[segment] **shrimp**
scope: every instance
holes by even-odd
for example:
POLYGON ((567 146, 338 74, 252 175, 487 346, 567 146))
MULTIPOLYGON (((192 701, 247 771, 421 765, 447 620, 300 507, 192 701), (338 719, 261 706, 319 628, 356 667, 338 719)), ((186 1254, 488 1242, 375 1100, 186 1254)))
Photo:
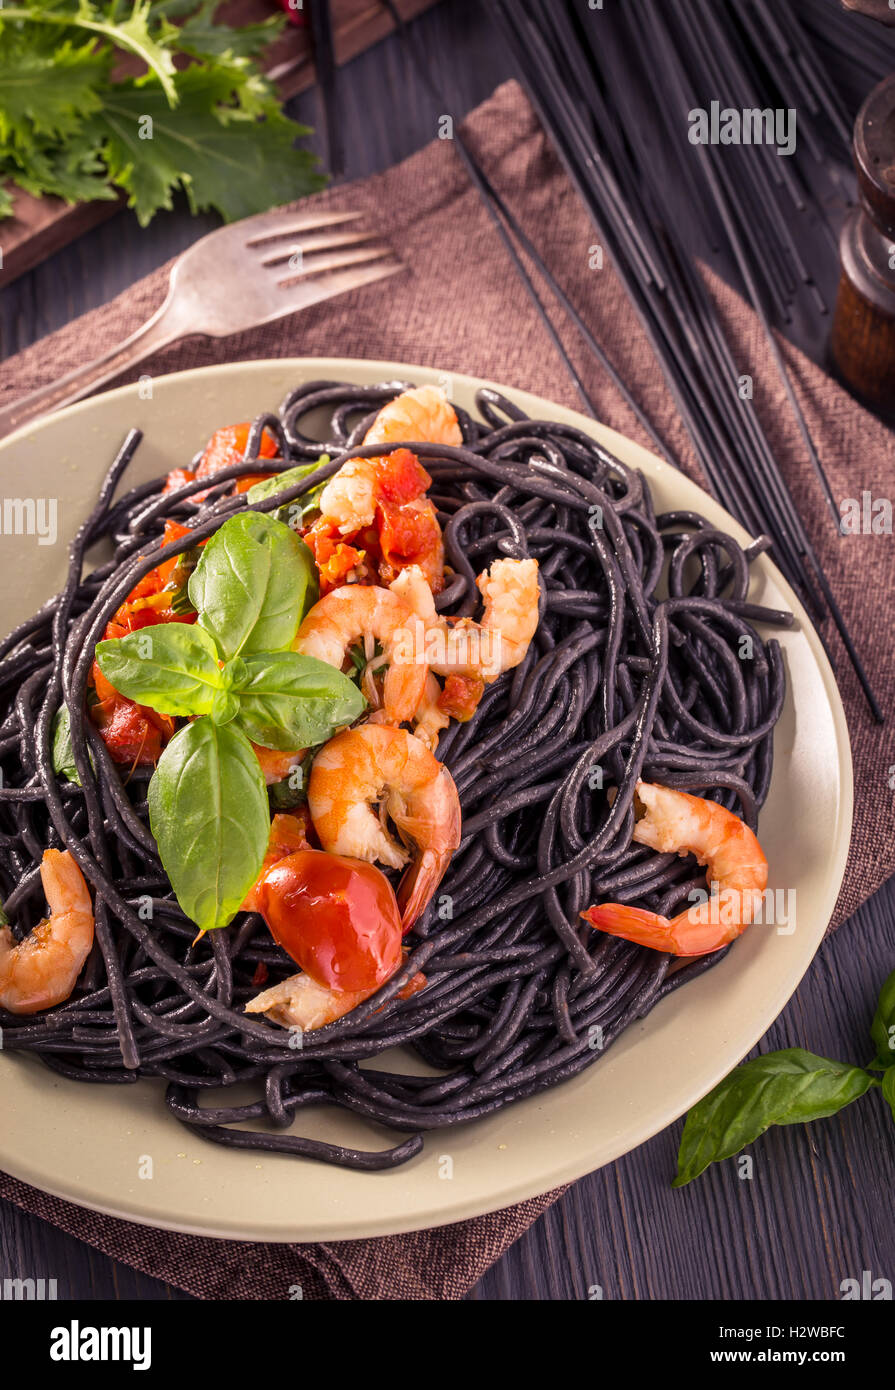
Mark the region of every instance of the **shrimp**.
MULTIPOLYGON (((390 501, 406 503, 423 496, 431 481, 411 452, 400 450, 390 456, 348 459, 326 484, 319 499, 320 521, 344 535, 356 532, 373 523, 376 508, 384 493, 390 501)), ((462 436, 454 410, 439 387, 425 386, 408 390, 387 403, 380 411, 364 438, 364 444, 392 444, 409 441, 462 445, 462 436)))
MULTIPOLYGON (((443 692, 435 676, 428 673, 422 698, 413 716, 414 733, 434 753, 441 732, 450 725, 450 715, 438 704, 443 692)), ((438 622, 433 593, 424 573, 418 565, 411 565, 402 571, 390 584, 391 591, 403 599, 427 628, 438 622)))
POLYGON ((83 875, 69 852, 47 849, 43 854, 40 871, 43 888, 51 915, 40 923, 18 944, 7 926, 0 927, 0 1006, 14 1014, 30 1014, 59 1005, 69 998, 93 945, 94 937, 94 914, 90 895, 83 875))
POLYGON ((422 569, 417 565, 409 565, 389 585, 390 590, 404 601, 416 616, 428 626, 439 621, 432 590, 422 569))
MULTIPOLYGON (((321 521, 346 536, 373 524, 377 506, 383 499, 408 504, 421 498, 431 481, 413 454, 407 450, 399 450, 391 455, 348 459, 325 485, 319 500, 321 521)), ((426 386, 405 391, 382 408, 364 438, 364 444, 394 444, 406 441, 441 443, 458 446, 462 444, 462 435, 454 410, 439 387, 426 386)))
MULTIPOLYGON (((480 623, 466 617, 452 623, 435 613, 434 600, 427 621, 426 655, 430 669, 442 677, 451 675, 482 679, 486 683, 492 683, 502 672, 518 666, 525 657, 539 621, 538 562, 533 559, 500 558, 475 581, 484 599, 484 612, 480 623)), ((404 597, 411 594, 415 609, 424 605, 419 577, 409 569, 395 581, 404 597)))
POLYGON ((423 696, 414 713, 412 722, 414 735, 434 754, 442 731, 450 725, 450 715, 440 704, 443 692, 435 676, 430 673, 427 678, 423 696))
MULTIPOLYGON (((321 1028, 340 1019, 382 988, 382 983, 362 991, 340 991, 318 983, 310 974, 300 972, 267 989, 245 1004, 245 1011, 251 1013, 264 1013, 272 1021, 282 1026, 309 1031, 321 1028)), ((423 974, 417 973, 396 996, 405 1000, 426 986, 427 980, 423 974)))
POLYGON ((462 445, 462 435, 455 412, 442 389, 429 385, 408 389, 383 406, 364 438, 364 444, 386 443, 390 444, 407 441, 441 443, 456 446, 462 445))
POLYGON ((388 666, 383 685, 383 717, 397 724, 412 718, 423 696, 428 668, 426 664, 424 635, 415 631, 418 625, 410 608, 398 595, 377 586, 346 585, 332 591, 314 605, 304 619, 293 643, 293 650, 316 658, 341 669, 352 646, 363 640, 368 649, 368 658, 373 657, 373 642, 378 641, 383 648, 382 663, 388 666))
POLYGON ((309 781, 308 804, 317 834, 326 851, 370 862, 377 860, 393 868, 408 866, 397 891, 404 931, 409 930, 433 896, 460 841, 461 817, 459 799, 453 779, 420 739, 401 729, 368 724, 338 734, 325 745, 315 760, 309 781), (389 834, 372 806, 380 801, 404 840, 416 847, 414 857, 389 834))
MULTIPOLYGON (((534 559, 501 558, 493 562, 488 571, 478 576, 476 583, 483 597, 485 610, 480 624, 483 630, 499 634, 500 672, 517 667, 524 659, 539 622, 539 595, 538 562, 534 559)), ((479 673, 486 681, 495 679, 483 671, 479 673)))
POLYGON ((698 956, 714 952, 738 937, 761 910, 768 874, 767 860, 755 835, 735 814, 713 801, 645 782, 637 782, 634 811, 642 812, 633 831, 634 840, 661 852, 676 852, 682 856, 693 854, 706 869, 713 894, 708 902, 695 904, 671 920, 645 910, 613 903, 596 905, 580 915, 599 930, 657 950, 680 956, 698 956))

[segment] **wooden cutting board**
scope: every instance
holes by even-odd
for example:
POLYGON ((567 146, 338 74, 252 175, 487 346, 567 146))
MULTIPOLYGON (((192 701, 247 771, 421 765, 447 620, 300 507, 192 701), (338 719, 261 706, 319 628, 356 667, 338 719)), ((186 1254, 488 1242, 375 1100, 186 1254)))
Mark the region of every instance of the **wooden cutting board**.
MULTIPOLYGON (((124 200, 98 201, 70 205, 54 197, 39 198, 13 188, 15 215, 0 222, 0 283, 8 284, 92 227, 116 214, 124 205, 124 200)), ((335 56, 341 66, 390 33, 395 25, 380 0, 332 0, 335 56)), ((314 84, 315 76, 309 28, 289 24, 266 52, 264 67, 285 100, 314 84)), ((269 0, 224 0, 216 16, 223 22, 246 24, 264 19, 274 11, 269 0)), ((396 0, 396 8, 404 19, 411 19, 432 5, 436 0, 396 0)))

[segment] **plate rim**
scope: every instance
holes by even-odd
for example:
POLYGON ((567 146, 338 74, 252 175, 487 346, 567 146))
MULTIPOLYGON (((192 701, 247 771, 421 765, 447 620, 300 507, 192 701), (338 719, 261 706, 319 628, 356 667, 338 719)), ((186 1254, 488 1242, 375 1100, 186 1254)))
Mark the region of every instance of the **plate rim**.
MULTIPOLYGON (((621 1158, 673 1124, 757 1044, 792 997, 826 937, 826 932, 844 877, 853 828, 854 782, 850 734, 841 695, 828 657, 811 618, 773 560, 765 554, 760 558, 793 608, 819 674, 832 720, 840 782, 836 837, 832 857, 825 927, 773 1014, 763 1009, 760 1030, 733 1061, 726 1060, 714 1080, 657 1120, 650 1120, 639 1138, 596 1162, 577 1155, 553 1166, 548 1176, 520 1178, 503 1188, 499 1199, 464 1197, 404 1220, 368 1213, 363 1223, 352 1222, 352 1234, 327 1222, 287 1229, 252 1225, 250 1218, 239 1216, 228 1222, 215 1215, 210 1223, 192 1223, 134 1209, 68 1183, 33 1182, 33 1174, 16 1169, 15 1156, 5 1152, 0 1132, 0 1167, 15 1179, 74 1205, 141 1226, 214 1239, 282 1243, 370 1238, 453 1224, 502 1209, 578 1179, 621 1158)), ((649 449, 613 428, 528 390, 457 371, 374 358, 313 356, 251 359, 211 364, 153 376, 153 391, 172 381, 187 382, 248 372, 255 374, 294 372, 298 381, 357 367, 390 378, 440 377, 473 389, 487 386, 512 398, 521 396, 549 410, 572 416, 579 428, 591 433, 595 425, 602 433, 633 447, 659 470, 679 472, 649 449)), ((141 386, 135 381, 92 396, 26 424, 0 441, 0 468, 10 447, 28 440, 52 422, 75 420, 110 401, 136 397, 141 386)), ((698 483, 681 471, 679 475, 725 514, 732 534, 752 540, 745 528, 698 483)))

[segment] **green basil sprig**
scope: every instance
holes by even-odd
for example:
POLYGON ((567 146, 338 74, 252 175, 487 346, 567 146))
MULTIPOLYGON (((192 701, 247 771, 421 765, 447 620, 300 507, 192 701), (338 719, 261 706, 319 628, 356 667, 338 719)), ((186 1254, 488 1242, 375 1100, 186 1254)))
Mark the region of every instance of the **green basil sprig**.
POLYGON ((682 1134, 674 1187, 684 1186, 702 1173, 709 1164, 731 1157, 772 1126, 807 1122, 833 1115, 879 1085, 895 1116, 895 971, 884 983, 871 1029, 878 1056, 867 1068, 827 1059, 798 1048, 767 1053, 737 1067, 688 1113, 682 1134), (881 1081, 871 1073, 882 1070, 884 1074, 881 1081))
POLYGON ((363 710, 365 701, 356 684, 336 669, 316 659, 293 652, 275 652, 245 658, 246 680, 238 689, 238 724, 253 742, 283 751, 310 747, 323 741, 333 728, 353 722, 363 710))
POLYGON ((328 663, 290 651, 258 652, 219 664, 215 642, 210 633, 199 625, 171 624, 154 626, 97 644, 96 659, 103 673, 116 690, 128 698, 166 714, 183 717, 208 716, 218 727, 232 722, 249 740, 262 746, 285 751, 312 746, 325 741, 337 727, 353 722, 362 712, 366 702, 356 683, 328 663))
MULTIPOLYGON (((247 499, 250 506, 295 486, 319 468, 330 462, 330 454, 321 454, 315 462, 297 466, 255 484, 248 490, 247 499)), ((293 528, 302 525, 309 513, 317 510, 320 495, 327 483, 323 482, 305 494, 281 506, 275 514, 277 518, 293 528)))
POLYGON ((201 718, 179 729, 166 747, 148 789, 150 823, 164 865, 182 909, 203 931, 225 925, 234 917, 259 871, 269 843, 270 821, 264 777, 258 760, 246 738, 230 725, 221 726, 209 718, 201 718))
POLYGON ((275 651, 287 648, 295 637, 301 617, 317 598, 316 566, 308 546, 287 526, 262 512, 246 511, 228 520, 208 542, 188 583, 189 598, 199 615, 198 622, 212 634, 222 655, 228 659, 245 653, 275 651))
MULTIPOLYGON (((250 743, 285 751, 322 744, 340 726, 354 722, 367 704, 357 685, 333 666, 290 650, 301 619, 317 597, 316 569, 310 551, 287 525, 265 514, 245 511, 225 522, 204 548, 189 583, 189 597, 197 611, 196 624, 159 624, 97 644, 96 659, 107 680, 124 696, 160 712, 193 721, 174 735, 162 754, 148 790, 151 828, 179 903, 202 931, 227 925, 259 874, 268 843, 271 812, 263 775, 250 743)), ((74 761, 61 718, 54 736, 54 755, 66 766, 74 761)))
POLYGON ((166 623, 144 628, 119 638, 100 642, 96 649, 96 657, 102 673, 114 688, 136 702, 172 716, 197 716, 211 713, 216 694, 225 689, 230 682, 219 664, 218 648, 212 635, 202 627, 177 623, 166 623))

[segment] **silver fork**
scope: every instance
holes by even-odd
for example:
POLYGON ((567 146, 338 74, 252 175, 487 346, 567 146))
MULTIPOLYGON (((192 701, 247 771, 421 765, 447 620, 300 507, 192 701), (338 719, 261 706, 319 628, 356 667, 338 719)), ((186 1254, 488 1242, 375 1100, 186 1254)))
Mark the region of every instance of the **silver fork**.
POLYGON ((270 322, 397 272, 404 267, 391 250, 373 234, 353 228, 339 231, 325 230, 356 222, 362 214, 347 212, 322 213, 300 216, 278 209, 214 230, 183 252, 172 267, 167 298, 153 316, 127 339, 99 357, 0 410, 0 438, 43 414, 71 404, 159 349, 189 335, 224 337, 270 322))

